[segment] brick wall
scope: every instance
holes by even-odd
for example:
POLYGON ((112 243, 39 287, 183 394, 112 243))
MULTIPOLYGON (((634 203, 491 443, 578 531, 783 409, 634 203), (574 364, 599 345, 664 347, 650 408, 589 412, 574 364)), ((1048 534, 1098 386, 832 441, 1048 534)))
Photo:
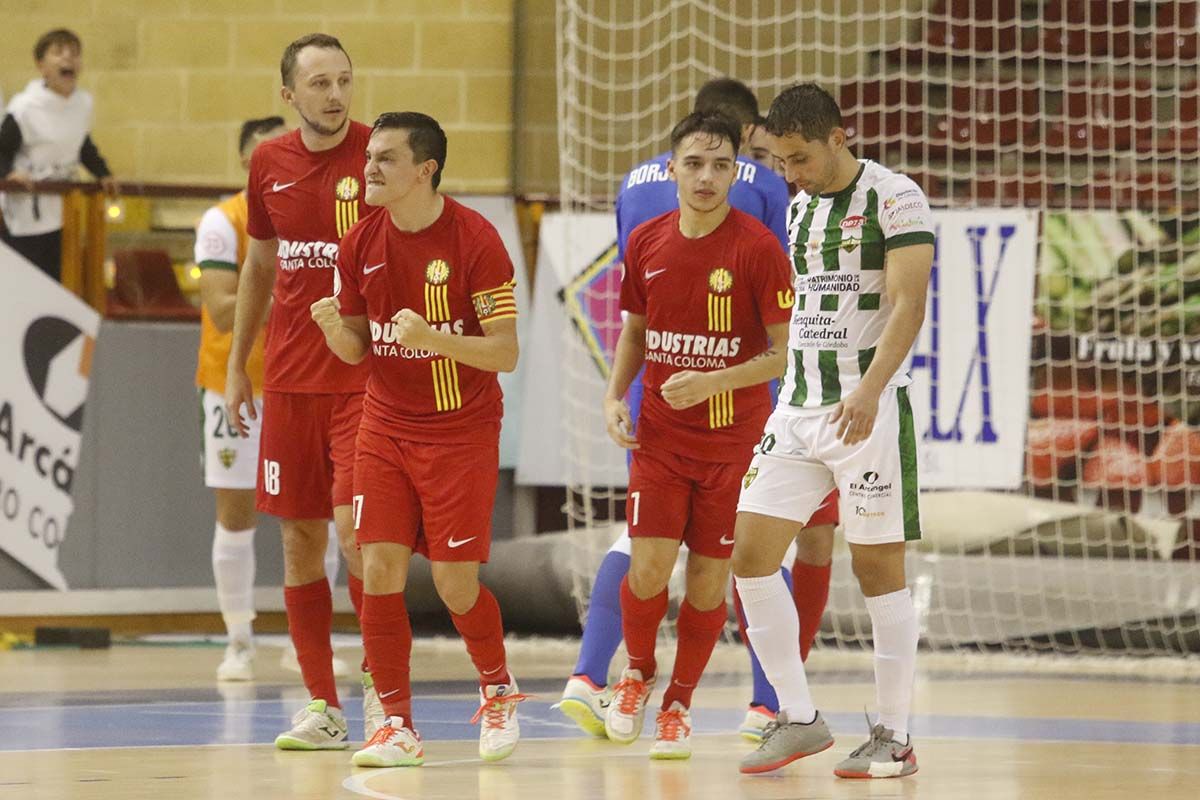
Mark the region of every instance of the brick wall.
POLYGON ((39 34, 64 25, 79 33, 85 45, 82 85, 97 97, 94 137, 116 173, 125 180, 178 181, 224 184, 244 181, 236 151, 237 129, 245 117, 282 113, 291 125, 295 118, 279 97, 278 60, 285 45, 296 37, 317 30, 339 36, 354 62, 356 83, 352 114, 366 123, 385 110, 419 110, 439 118, 450 138, 445 187, 452 191, 507 192, 512 190, 514 0, 0 0, 6 46, 0 49, 0 88, 8 99, 33 78, 32 47, 39 34))

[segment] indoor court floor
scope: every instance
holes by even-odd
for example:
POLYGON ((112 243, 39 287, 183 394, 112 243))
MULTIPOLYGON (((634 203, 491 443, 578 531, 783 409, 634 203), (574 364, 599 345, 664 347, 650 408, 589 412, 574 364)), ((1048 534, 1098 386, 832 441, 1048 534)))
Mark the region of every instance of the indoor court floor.
MULTIPOLYGON (((572 665, 575 643, 541 640, 513 646, 512 665, 523 692, 537 695, 520 706, 523 739, 514 756, 488 765, 477 759, 477 729, 468 722, 478 705, 466 654, 457 640, 422 640, 414 650, 415 716, 425 741, 425 767, 366 771, 349 765, 350 752, 288 753, 276 751, 270 742, 306 698, 297 676, 278 667, 278 646, 260 645, 256 683, 217 685, 211 676, 222 653, 219 645, 119 644, 108 650, 35 649, 0 652, 0 800, 188 798, 444 800, 707 800, 809 798, 936 798, 976 800, 1007 798, 1195 800, 1200 784, 1200 692, 1194 679, 1095 678, 1073 673, 1067 661, 1062 675, 919 671, 913 726, 920 772, 906 779, 848 781, 832 777, 834 763, 867 738, 862 708, 874 705, 869 666, 851 671, 822 668, 820 651, 812 659, 813 692, 837 739, 835 747, 768 776, 740 776, 736 762, 752 747, 734 734, 748 699, 749 676, 741 650, 722 646, 695 697, 693 752, 691 762, 651 762, 647 757, 652 729, 631 747, 586 738, 551 708, 572 665)), ((361 710, 356 680, 341 682, 352 738, 361 737, 361 710)), ((337 652, 351 664, 360 651, 344 643, 337 652)))

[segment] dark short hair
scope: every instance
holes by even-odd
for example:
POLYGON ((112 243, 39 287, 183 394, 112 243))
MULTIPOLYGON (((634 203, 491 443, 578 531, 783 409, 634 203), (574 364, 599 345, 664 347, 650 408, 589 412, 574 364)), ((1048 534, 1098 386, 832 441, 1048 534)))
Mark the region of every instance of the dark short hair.
POLYGON ((250 141, 256 136, 286 125, 285 120, 280 116, 271 116, 262 118, 246 120, 242 125, 239 136, 238 147, 238 152, 242 153, 250 141))
POLYGON ((731 143, 735 156, 739 151, 741 143, 741 127, 735 119, 723 113, 710 111, 695 111, 682 119, 672 130, 670 140, 673 154, 685 138, 694 134, 705 134, 731 143))
POLYGON ((38 39, 34 47, 35 61, 41 61, 49 49, 57 45, 73 46, 78 52, 82 53, 82 44, 79 36, 69 29, 59 28, 47 32, 38 39))
POLYGON ((338 49, 350 60, 349 56, 337 38, 328 34, 318 33, 312 33, 299 38, 289 44, 284 50, 280 65, 282 83, 289 88, 293 87, 294 75, 299 54, 302 50, 308 47, 314 47, 324 49, 338 49))
POLYGON ((766 120, 766 129, 772 136, 783 136, 798 134, 810 141, 825 141, 835 128, 843 128, 843 121, 837 102, 830 94, 815 83, 807 83, 792 86, 781 93, 772 101, 766 120))
POLYGON ((376 119, 372 128, 372 132, 395 129, 408 131, 408 145, 414 155, 414 164, 433 159, 437 164, 437 168, 431 179, 432 187, 436 190, 440 183, 447 156, 447 137, 437 120, 430 116, 419 112, 385 112, 376 119))
POLYGON ((754 93, 743 83, 731 78, 719 78, 707 82, 697 91, 693 111, 715 111, 723 113, 732 118, 742 125, 752 124, 759 115, 758 100, 754 93))

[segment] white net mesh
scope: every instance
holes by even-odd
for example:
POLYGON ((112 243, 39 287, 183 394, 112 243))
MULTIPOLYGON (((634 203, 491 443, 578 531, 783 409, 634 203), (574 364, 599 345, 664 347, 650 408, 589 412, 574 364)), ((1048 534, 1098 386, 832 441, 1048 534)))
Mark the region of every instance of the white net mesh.
MULTIPOLYGON (((620 179, 634 164, 665 149, 666 136, 704 81, 727 74, 750 85, 766 106, 777 91, 800 80, 818 81, 839 98, 854 151, 915 178, 937 209, 1022 208, 1038 211, 1038 267, 1034 329, 1001 329, 1011 348, 1031 347, 1028 437, 1022 486, 1006 492, 925 492, 925 538, 909 555, 909 574, 923 619, 923 644, 939 649, 1076 654, 1175 654, 1200 652, 1200 507, 1190 506, 1200 471, 1200 28, 1196 2, 1132 2, 1128 0, 816 0, 727 4, 697 0, 560 0, 558 7, 561 188, 566 211, 610 212, 620 179)), ((596 267, 565 294, 587 321, 569 336, 565 402, 569 443, 569 517, 577 535, 576 591, 581 607, 623 507, 623 491, 599 417, 606 358, 619 326, 613 254, 596 252, 596 267)), ((841 552, 819 647, 859 648, 869 640, 869 621, 841 552)), ((973 303, 979 298, 946 296, 943 303, 973 303)))

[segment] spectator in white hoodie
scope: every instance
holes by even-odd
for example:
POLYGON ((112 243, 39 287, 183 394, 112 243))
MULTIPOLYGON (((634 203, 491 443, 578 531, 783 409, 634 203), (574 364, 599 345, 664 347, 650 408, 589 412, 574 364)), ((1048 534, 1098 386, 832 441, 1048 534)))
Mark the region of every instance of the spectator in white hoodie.
POLYGON ((2 240, 53 278, 58 281, 61 270, 62 196, 36 193, 36 182, 74 180, 80 163, 100 182, 108 193, 116 193, 117 184, 90 136, 94 98, 76 86, 82 65, 82 46, 79 37, 68 29, 53 29, 39 38, 33 52, 40 75, 12 98, 0 127, 0 175, 25 185, 29 191, 0 193, 0 204, 6 229, 2 240))

